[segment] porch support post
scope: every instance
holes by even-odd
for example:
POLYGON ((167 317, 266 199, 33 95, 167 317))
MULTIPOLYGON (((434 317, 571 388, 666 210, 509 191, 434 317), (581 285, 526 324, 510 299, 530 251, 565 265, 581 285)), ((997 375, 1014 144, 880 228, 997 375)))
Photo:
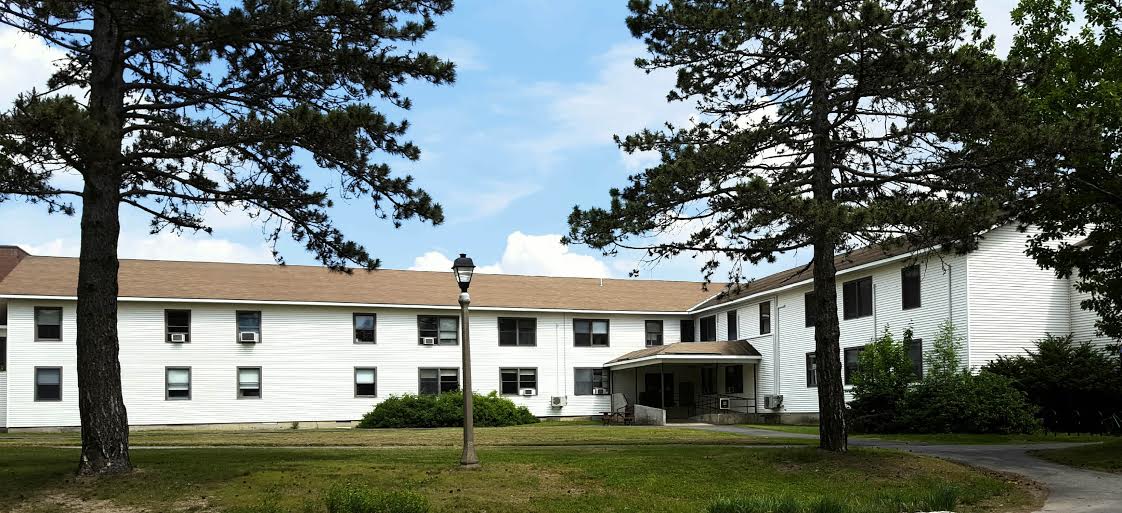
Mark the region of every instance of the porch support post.
POLYGON ((633 378, 634 404, 639 404, 638 399, 639 398, 637 389, 638 385, 637 371, 638 367, 634 367, 633 370, 633 378))
POLYGON ((664 363, 660 363, 660 395, 660 405, 661 409, 665 410, 665 393, 666 389, 665 384, 665 380, 664 363))

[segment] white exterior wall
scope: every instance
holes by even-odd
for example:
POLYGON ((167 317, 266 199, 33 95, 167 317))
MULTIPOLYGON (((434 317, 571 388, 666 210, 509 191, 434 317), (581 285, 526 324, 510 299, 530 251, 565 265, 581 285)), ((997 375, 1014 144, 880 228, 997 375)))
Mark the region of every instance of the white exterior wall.
MULTIPOLYGON (((419 367, 461 367, 461 346, 422 346, 417 343, 417 314, 457 315, 457 311, 228 304, 121 302, 119 309, 120 353, 123 393, 131 425, 313 421, 347 421, 359 419, 382 397, 417 392, 419 367), (182 308, 192 310, 191 343, 182 344, 164 343, 164 308, 182 308), (165 401, 164 367, 191 367, 192 376, 191 401, 165 401), (240 344, 235 341, 235 310, 262 310, 262 335, 260 344, 240 344), (236 398, 236 367, 262 367, 262 399, 236 398), (352 313, 372 311, 377 314, 377 344, 355 344, 352 340, 352 313), (353 398, 353 367, 377 367, 378 398, 353 398)), ((497 318, 503 313, 475 311, 471 320, 474 389, 482 394, 499 388, 499 367, 530 367, 538 369, 538 396, 530 398, 512 397, 515 402, 526 406, 536 415, 592 415, 610 407, 610 396, 574 396, 573 367, 600 367, 610 359, 645 346, 644 320, 663 319, 665 340, 672 341, 678 338, 678 318, 634 315, 576 315, 580 318, 606 318, 610 320, 610 348, 573 347, 571 314, 512 312, 508 316, 537 317, 537 347, 498 347, 497 318), (549 408, 550 395, 568 395, 568 406, 560 409, 549 408)), ((10 364, 9 427, 70 426, 79 425, 76 384, 74 302, 17 300, 11 303, 9 348, 10 364), (33 338, 33 307, 59 305, 64 307, 63 342, 35 342, 33 338), (35 366, 63 367, 63 400, 59 402, 34 402, 33 378, 35 366)))
POLYGON ((7 428, 7 372, 0 372, 0 428, 7 428))
POLYGON ((1065 335, 1073 331, 1071 312, 1073 290, 1067 280, 1057 279, 1051 270, 1041 269, 1033 259, 1024 254, 1026 241, 1030 234, 1020 233, 1011 225, 988 232, 977 250, 969 255, 970 368, 980 368, 998 356, 1020 354, 1047 334, 1065 335))
POLYGON ((1088 341, 1097 346, 1102 347, 1113 342, 1107 337, 1100 335, 1095 325, 1099 318, 1095 311, 1081 309, 1081 301, 1090 298, 1090 294, 1078 291, 1074 287, 1079 275, 1074 275, 1068 280, 1071 285, 1070 296, 1069 314, 1071 319, 1071 333, 1076 343, 1088 341))

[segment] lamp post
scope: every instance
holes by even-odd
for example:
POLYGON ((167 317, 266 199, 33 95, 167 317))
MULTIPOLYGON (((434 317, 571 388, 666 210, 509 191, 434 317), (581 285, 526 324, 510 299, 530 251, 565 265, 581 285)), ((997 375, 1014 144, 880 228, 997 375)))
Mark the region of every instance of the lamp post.
POLYGON ((471 378, 470 340, 469 331, 469 312, 470 298, 468 291, 475 266, 472 260, 462 253, 454 262, 452 269, 457 283, 461 291, 459 302, 461 309, 462 338, 461 342, 462 354, 464 413, 463 450, 461 458, 461 467, 466 468, 479 468, 479 461, 476 454, 474 444, 473 417, 473 392, 471 378))

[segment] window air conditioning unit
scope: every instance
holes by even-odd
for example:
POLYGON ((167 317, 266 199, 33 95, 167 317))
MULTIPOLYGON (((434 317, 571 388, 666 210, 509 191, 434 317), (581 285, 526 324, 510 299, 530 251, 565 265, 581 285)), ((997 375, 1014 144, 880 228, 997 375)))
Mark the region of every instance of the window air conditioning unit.
POLYGON ((563 407, 567 405, 567 396, 552 396, 550 402, 550 406, 554 408, 559 408, 563 407))
POLYGON ((188 340, 186 334, 182 333, 171 333, 170 336, 170 342, 175 343, 184 343, 188 340))
POLYGON ((537 389, 529 388, 523 388, 519 390, 519 395, 526 397, 531 397, 537 395, 536 390, 537 389))
POLYGON ((250 343, 254 344, 259 342, 259 333, 252 331, 245 331, 239 332, 238 339, 238 343, 250 343))
POLYGON ((436 338, 434 337, 422 337, 421 340, 421 344, 424 345, 436 345, 436 338))
POLYGON ((765 408, 770 409, 778 409, 782 408, 783 404, 783 395, 765 395, 764 398, 765 408))
POLYGON ((609 395, 609 389, 600 387, 596 387, 592 389, 592 394, 595 395, 609 395))
POLYGON ((731 409, 731 398, 719 398, 718 408, 722 410, 727 410, 731 409))

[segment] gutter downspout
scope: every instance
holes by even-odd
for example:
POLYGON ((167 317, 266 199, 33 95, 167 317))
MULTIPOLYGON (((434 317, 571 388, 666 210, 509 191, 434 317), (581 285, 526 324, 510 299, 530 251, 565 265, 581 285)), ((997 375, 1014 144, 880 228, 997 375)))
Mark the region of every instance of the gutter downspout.
POLYGON ((772 304, 774 304, 773 335, 773 394, 777 395, 781 395, 781 377, 780 366, 781 362, 780 353, 780 319, 779 312, 781 308, 778 293, 772 297, 772 304))

